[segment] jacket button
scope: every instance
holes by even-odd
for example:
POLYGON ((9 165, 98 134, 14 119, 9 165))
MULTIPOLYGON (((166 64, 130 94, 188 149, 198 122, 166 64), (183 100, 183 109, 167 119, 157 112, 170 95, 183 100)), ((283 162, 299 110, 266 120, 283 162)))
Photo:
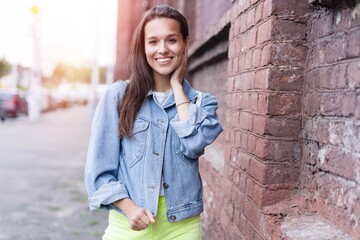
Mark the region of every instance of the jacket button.
POLYGON ((172 221, 176 220, 176 216, 172 215, 170 217, 171 222, 172 221))
POLYGON ((163 187, 166 189, 170 186, 166 183, 163 183, 163 187))

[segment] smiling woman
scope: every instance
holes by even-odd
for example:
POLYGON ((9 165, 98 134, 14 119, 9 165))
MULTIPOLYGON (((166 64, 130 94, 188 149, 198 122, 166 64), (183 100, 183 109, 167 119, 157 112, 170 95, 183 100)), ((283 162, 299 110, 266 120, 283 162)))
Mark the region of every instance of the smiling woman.
POLYGON ((198 240, 202 238, 200 214, 203 210, 202 194, 203 190, 198 161, 206 146, 212 143, 222 131, 216 112, 217 104, 216 98, 208 93, 202 94, 193 89, 185 78, 187 59, 186 52, 189 46, 189 34, 186 19, 176 10, 166 5, 160 5, 149 10, 145 15, 134 32, 129 59, 130 81, 120 81, 110 86, 98 104, 94 118, 85 171, 85 181, 89 196, 90 209, 104 208, 110 210, 109 221, 103 240, 138 239, 168 240, 172 239, 183 240, 198 240))
MULTIPOLYGON (((175 20, 167 18, 157 18, 147 24, 145 28, 145 52, 147 60, 153 71, 155 81, 165 78, 171 73, 181 64, 185 56, 185 52, 189 45, 189 35, 184 39, 180 31, 180 24, 175 20)), ((163 86, 166 82, 164 79, 156 85, 160 89, 154 89, 157 91, 164 91, 160 88, 168 88, 168 86, 163 86)))

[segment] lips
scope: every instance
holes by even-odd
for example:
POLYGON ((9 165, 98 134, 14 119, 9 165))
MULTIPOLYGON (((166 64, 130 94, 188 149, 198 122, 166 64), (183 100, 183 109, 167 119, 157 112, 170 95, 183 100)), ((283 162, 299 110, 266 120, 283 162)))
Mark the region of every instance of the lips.
POLYGON ((165 64, 169 63, 172 59, 171 57, 166 57, 168 58, 155 58, 156 61, 160 64, 165 64))

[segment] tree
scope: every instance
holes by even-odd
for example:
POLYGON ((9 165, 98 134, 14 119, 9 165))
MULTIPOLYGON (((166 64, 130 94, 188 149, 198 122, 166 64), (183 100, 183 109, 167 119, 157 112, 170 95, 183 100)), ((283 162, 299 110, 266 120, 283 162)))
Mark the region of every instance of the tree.
POLYGON ((4 58, 0 60, 0 77, 2 77, 10 73, 11 71, 11 66, 9 62, 7 62, 4 58))

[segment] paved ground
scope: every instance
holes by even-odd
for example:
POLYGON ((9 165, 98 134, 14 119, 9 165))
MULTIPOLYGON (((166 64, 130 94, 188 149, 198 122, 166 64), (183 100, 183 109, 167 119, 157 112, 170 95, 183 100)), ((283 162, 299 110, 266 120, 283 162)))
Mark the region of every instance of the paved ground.
POLYGON ((73 107, 71 108, 43 114, 38 122, 30 122, 24 117, 16 119, 10 119, 0 124, 0 240, 87 240, 100 239, 107 223, 107 211, 101 211, 89 212, 87 198, 83 181, 83 172, 90 127, 89 115, 86 107, 73 107))

